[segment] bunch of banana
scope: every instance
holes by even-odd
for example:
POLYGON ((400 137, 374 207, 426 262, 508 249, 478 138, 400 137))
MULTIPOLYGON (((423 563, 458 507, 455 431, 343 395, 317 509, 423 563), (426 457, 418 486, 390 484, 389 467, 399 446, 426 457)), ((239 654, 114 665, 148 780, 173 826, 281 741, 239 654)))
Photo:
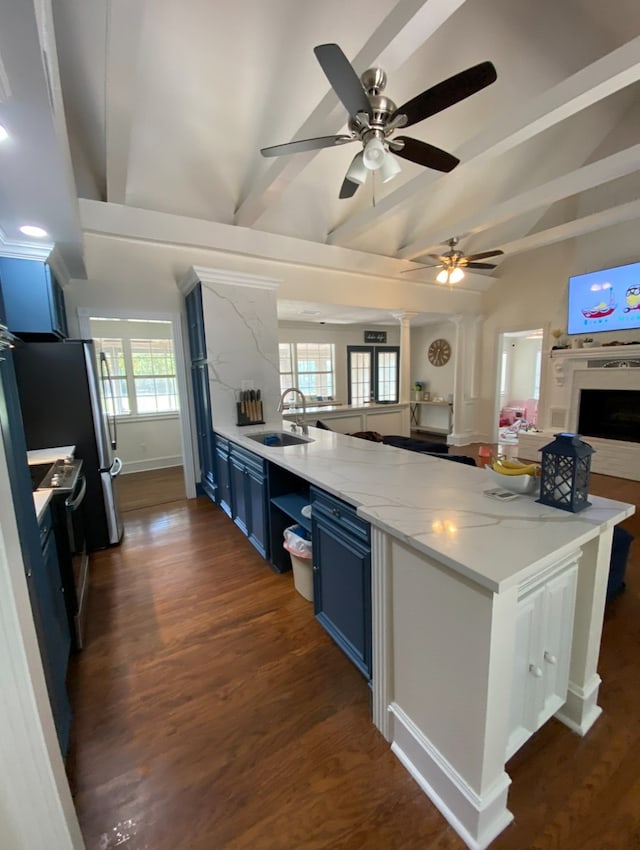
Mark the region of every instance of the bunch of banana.
POLYGON ((499 457, 493 461, 491 468, 498 473, 511 476, 518 475, 523 475, 538 476, 540 473, 540 466, 535 463, 525 464, 519 461, 499 457))

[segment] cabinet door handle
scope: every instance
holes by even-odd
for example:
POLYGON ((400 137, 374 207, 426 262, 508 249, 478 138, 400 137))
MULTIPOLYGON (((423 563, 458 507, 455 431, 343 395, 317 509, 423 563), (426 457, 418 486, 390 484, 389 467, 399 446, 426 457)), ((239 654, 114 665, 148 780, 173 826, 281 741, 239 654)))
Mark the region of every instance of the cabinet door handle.
POLYGON ((537 678, 541 678, 543 674, 543 672, 541 668, 536 665, 532 663, 532 664, 529 665, 529 671, 533 676, 537 678))
POLYGON ((557 663, 557 657, 546 650, 544 653, 544 658, 548 663, 552 665, 556 665, 557 663))
POLYGON ((341 513, 340 512, 337 508, 332 508, 331 511, 334 517, 340 517, 341 513))
POLYGON ((312 568, 314 572, 318 572, 319 571, 319 567, 318 566, 314 564, 312 568))

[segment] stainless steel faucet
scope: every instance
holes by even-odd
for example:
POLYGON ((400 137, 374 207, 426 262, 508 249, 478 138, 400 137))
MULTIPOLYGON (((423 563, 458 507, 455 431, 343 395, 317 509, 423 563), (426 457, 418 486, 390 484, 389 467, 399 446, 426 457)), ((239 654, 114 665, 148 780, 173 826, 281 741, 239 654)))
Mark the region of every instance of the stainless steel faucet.
POLYGON ((303 414, 301 419, 300 414, 296 414, 294 424, 291 428, 299 427, 303 434, 308 434, 308 425, 306 419, 306 399, 301 390, 296 387, 291 387, 284 390, 281 395, 277 410, 280 412, 284 412, 284 400, 287 394, 293 392, 298 394, 301 398, 303 414))

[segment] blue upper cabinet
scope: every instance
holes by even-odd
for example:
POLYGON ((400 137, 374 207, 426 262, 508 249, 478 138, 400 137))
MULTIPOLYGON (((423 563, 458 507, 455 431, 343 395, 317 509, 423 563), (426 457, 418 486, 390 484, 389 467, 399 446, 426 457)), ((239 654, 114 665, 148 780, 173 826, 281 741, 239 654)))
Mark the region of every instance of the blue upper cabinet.
POLYGON ((201 284, 198 283, 189 293, 186 297, 186 306, 188 329, 190 352, 192 362, 197 361, 206 360, 206 346, 202 300, 202 293, 201 284))
POLYGON ((10 331, 16 335, 27 340, 39 340, 43 341, 61 339, 69 336, 62 288, 46 263, 36 260, 0 257, 0 285, 4 300, 7 324, 10 331))

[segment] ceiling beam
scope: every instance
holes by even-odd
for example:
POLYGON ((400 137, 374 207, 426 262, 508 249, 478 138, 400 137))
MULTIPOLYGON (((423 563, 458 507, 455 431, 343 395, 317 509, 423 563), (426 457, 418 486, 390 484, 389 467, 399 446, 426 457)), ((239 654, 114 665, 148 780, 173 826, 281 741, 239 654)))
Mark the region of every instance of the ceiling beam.
MULTIPOLYGON (((499 156, 586 108, 640 79, 640 36, 626 44, 592 63, 537 97, 529 101, 524 100, 518 107, 504 111, 501 121, 496 119, 489 128, 466 142, 455 153, 461 160, 457 175, 499 156)), ((431 190, 448 176, 426 169, 421 175, 407 182, 396 190, 377 202, 377 206, 360 211, 330 233, 327 239, 328 244, 340 244, 371 227, 398 206, 425 192, 428 186, 431 190)), ((433 240, 426 236, 422 249, 413 243, 414 256, 424 253, 433 240)), ((397 255, 404 257, 404 248, 397 255)))
MULTIPOLYGON (((466 0, 398 0, 395 6, 353 59, 352 64, 358 73, 378 63, 389 73, 408 60, 411 54, 420 47, 466 0)), ((247 197, 239 204, 235 214, 235 225, 252 227, 268 208, 277 201, 288 186, 307 166, 317 156, 318 150, 304 154, 278 157, 255 183, 247 197)), ((338 133, 346 124, 345 110, 331 88, 293 136, 291 141, 316 136, 319 125, 323 127, 323 135, 338 133)))
POLYGON ((481 211, 476 211, 471 215, 447 226, 446 230, 430 232, 431 244, 425 246, 425 240, 421 239, 403 248, 397 255, 404 259, 413 259, 421 254, 441 251, 441 247, 451 233, 477 234, 538 208, 547 208, 559 201, 640 170, 640 143, 600 160, 581 167, 512 198, 481 211))
POLYGON ((146 0, 109 0, 107 11, 106 78, 106 111, 105 120, 106 146, 106 179, 107 201, 114 203, 126 203, 126 194, 132 123, 136 104, 136 81, 138 77, 139 50, 146 0))
POLYGON ((534 233, 522 238, 502 245, 505 255, 511 256, 515 254, 538 249, 559 242, 574 238, 628 221, 640 218, 640 200, 636 200, 613 207, 534 233))

